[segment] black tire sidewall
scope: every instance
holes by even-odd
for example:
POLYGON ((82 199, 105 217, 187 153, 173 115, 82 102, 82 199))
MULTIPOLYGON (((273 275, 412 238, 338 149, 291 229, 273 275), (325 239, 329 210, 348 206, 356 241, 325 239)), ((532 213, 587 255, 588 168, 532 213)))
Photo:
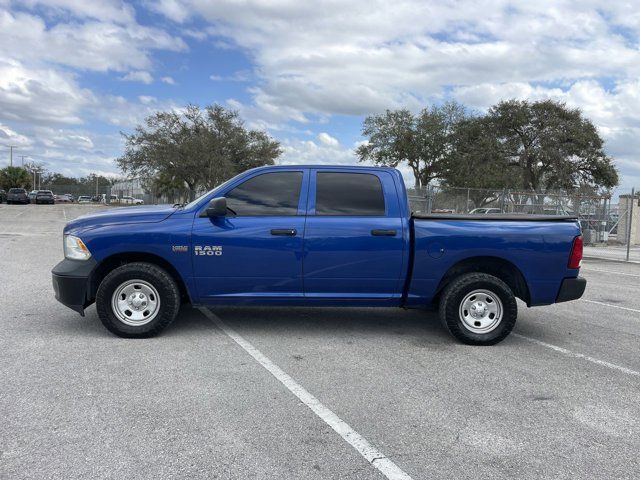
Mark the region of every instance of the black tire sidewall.
POLYGON ((108 274, 101 282, 96 295, 96 308, 100 319, 107 329, 118 336, 129 338, 142 338, 155 335, 171 323, 177 314, 180 307, 180 298, 178 288, 169 274, 164 270, 152 264, 142 263, 131 263, 117 268, 108 274), (122 322, 114 313, 111 305, 113 293, 122 283, 134 279, 146 281, 156 289, 159 295, 160 303, 160 309, 156 317, 148 323, 140 326, 132 326, 122 322))
POLYGON ((465 343, 473 345, 494 345, 507 337, 514 327, 517 317, 517 304, 515 296, 509 287, 501 280, 488 274, 467 274, 455 280, 448 286, 443 295, 440 307, 440 318, 443 324, 453 336, 465 343), (466 295, 472 291, 480 289, 488 290, 500 298, 503 310, 503 315, 500 324, 493 330, 487 333, 480 334, 467 330, 459 316, 459 307, 466 295))

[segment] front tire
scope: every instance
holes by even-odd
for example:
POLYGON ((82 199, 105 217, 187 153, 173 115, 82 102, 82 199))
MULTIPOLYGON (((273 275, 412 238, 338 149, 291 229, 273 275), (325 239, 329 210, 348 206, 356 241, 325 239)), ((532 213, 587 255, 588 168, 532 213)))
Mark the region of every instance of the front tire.
POLYGON ((498 278, 488 274, 480 273, 469 273, 454 279, 445 289, 441 297, 439 311, 440 320, 444 327, 456 338, 464 343, 472 345, 494 345, 506 338, 515 326, 517 315, 517 305, 515 296, 508 285, 498 278))
POLYGON ((99 317, 105 327, 113 333, 121 337, 130 338, 143 338, 157 335, 173 321, 177 315, 180 307, 180 295, 178 287, 172 277, 163 269, 153 264, 140 262, 123 265, 111 271, 101 282, 96 295, 96 306, 99 317))

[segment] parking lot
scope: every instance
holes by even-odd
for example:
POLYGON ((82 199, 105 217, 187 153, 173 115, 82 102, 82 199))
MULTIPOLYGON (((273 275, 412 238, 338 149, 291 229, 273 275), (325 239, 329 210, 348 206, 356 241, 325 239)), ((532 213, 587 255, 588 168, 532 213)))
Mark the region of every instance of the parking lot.
POLYGON ((590 282, 583 300, 529 310, 522 303, 514 334, 495 347, 473 347, 457 344, 441 327, 434 312, 387 309, 275 308, 216 308, 210 312, 188 307, 160 337, 142 340, 119 339, 105 330, 91 306, 84 318, 54 301, 49 270, 62 258, 61 232, 65 222, 99 207, 90 205, 0 205, 0 478, 159 478, 278 479, 577 478, 640 478, 640 265, 587 260, 582 271, 590 282))

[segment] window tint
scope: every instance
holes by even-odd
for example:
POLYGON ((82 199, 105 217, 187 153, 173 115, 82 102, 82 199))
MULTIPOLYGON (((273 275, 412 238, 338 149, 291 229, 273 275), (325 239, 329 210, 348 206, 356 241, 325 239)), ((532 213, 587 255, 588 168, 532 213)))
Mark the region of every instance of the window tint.
POLYGON ((26 190, 19 188, 11 188, 9 191, 9 193, 15 194, 22 193, 26 193, 26 190))
POLYGON ((244 182, 226 194, 227 205, 240 216, 296 215, 298 207, 303 172, 278 172, 263 174, 252 178, 244 182))
POLYGON ((316 215, 374 216, 385 216, 385 206, 381 183, 378 177, 371 174, 319 172, 317 176, 316 201, 316 215))

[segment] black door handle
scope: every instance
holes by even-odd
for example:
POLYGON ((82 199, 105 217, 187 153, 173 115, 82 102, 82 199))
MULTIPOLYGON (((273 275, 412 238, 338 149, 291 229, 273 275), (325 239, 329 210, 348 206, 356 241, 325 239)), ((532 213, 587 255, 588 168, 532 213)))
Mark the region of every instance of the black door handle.
POLYGON ((295 236, 297 232, 295 229, 271 229, 271 235, 280 236, 295 236))
POLYGON ((397 232, 396 230, 375 229, 371 231, 371 235, 376 236, 395 236, 397 232))

